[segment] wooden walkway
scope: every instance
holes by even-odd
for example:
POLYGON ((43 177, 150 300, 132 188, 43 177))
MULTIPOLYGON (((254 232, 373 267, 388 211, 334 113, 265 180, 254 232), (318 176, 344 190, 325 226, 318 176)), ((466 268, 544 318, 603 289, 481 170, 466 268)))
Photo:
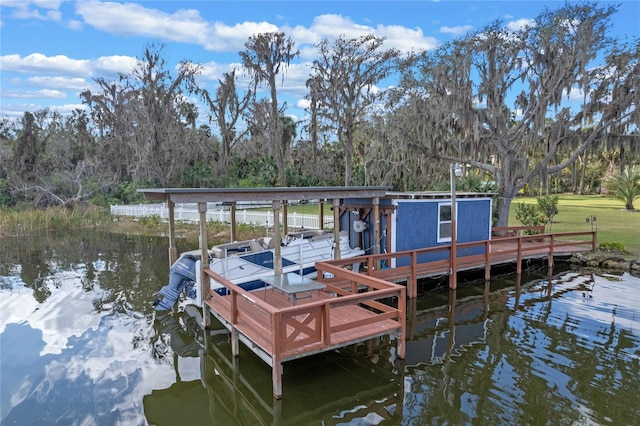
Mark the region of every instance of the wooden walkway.
MULTIPOLYGON (((407 296, 411 298, 417 297, 417 279, 451 274, 454 262, 456 272, 477 269, 485 269, 485 279, 490 279, 491 266, 515 263, 517 275, 522 273, 522 260, 548 258, 549 266, 553 266, 554 256, 569 256, 575 253, 596 250, 596 232, 580 232, 533 235, 511 235, 503 237, 495 237, 491 240, 468 243, 457 243, 456 248, 457 256, 453 262, 451 256, 451 245, 366 256, 322 262, 316 264, 319 277, 325 272, 334 273, 334 266, 353 269, 359 267, 360 273, 390 282, 407 282, 407 296), (424 256, 440 257, 441 260, 419 262, 419 257, 424 256), (462 255, 471 251, 478 252, 479 254, 462 255), (406 266, 395 266, 400 263, 406 266)), ((351 286, 354 282, 337 278, 326 281, 337 287, 351 286)))

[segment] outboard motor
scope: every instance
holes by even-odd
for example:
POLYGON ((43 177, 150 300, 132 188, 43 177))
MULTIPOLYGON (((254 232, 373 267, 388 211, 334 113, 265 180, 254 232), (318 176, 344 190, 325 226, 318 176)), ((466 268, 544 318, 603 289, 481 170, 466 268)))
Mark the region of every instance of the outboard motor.
POLYGON ((153 305, 157 311, 171 310, 177 302, 181 294, 184 292, 190 297, 195 299, 196 263, 200 258, 193 255, 183 255, 171 266, 170 271, 169 283, 158 292, 159 298, 154 301, 153 305))

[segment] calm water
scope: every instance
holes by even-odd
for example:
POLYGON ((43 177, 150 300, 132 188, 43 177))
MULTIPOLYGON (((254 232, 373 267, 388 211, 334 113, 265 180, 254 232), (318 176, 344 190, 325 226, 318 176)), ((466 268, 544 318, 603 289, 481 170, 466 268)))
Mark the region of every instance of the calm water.
POLYGON ((0 423, 5 424, 133 425, 262 424, 412 424, 637 424, 640 413, 640 279, 631 275, 593 274, 558 269, 549 277, 546 270, 528 272, 519 283, 515 276, 500 276, 486 286, 483 282, 464 286, 454 294, 445 290, 427 293, 409 306, 407 359, 403 361, 394 358, 395 343, 382 341, 284 364, 284 400, 274 401, 271 396, 271 369, 244 347, 237 359, 230 358, 230 344, 226 333, 202 334, 190 307, 172 315, 155 316, 150 304, 155 293, 167 281, 167 240, 95 233, 0 240, 0 423))

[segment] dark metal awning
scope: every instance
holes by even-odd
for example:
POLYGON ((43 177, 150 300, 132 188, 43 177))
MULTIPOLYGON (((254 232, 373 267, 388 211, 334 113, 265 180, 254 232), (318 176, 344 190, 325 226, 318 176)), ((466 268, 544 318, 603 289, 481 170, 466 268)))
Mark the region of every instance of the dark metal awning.
POLYGON ((146 199, 150 201, 171 201, 175 203, 221 202, 266 201, 308 200, 323 199, 366 198, 383 198, 387 192, 392 190, 392 187, 382 186, 346 186, 342 187, 276 187, 254 188, 161 188, 137 189, 144 194, 146 199))

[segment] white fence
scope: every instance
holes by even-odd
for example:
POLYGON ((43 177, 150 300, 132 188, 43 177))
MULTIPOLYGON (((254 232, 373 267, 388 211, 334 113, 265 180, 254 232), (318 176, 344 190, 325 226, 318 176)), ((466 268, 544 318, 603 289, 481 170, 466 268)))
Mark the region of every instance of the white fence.
MULTIPOLYGON (((146 217, 157 216, 162 219, 168 219, 168 208, 165 202, 161 204, 117 205, 110 205, 110 215, 117 216, 146 217)), ((258 226, 272 226, 274 223, 272 211, 258 211, 254 209, 236 209, 236 222, 258 226)), ((319 215, 307 214, 301 214, 294 212, 288 214, 288 228, 319 229, 319 215)), ((176 204, 174 208, 174 216, 176 221, 193 222, 199 222, 199 215, 196 204, 188 204, 176 204)), ((218 204, 209 204, 206 213, 207 221, 214 221, 230 223, 231 219, 230 210, 218 204)), ((333 228, 333 215, 324 215, 324 228, 333 228)), ((280 219, 282 224, 282 212, 280 219)))

